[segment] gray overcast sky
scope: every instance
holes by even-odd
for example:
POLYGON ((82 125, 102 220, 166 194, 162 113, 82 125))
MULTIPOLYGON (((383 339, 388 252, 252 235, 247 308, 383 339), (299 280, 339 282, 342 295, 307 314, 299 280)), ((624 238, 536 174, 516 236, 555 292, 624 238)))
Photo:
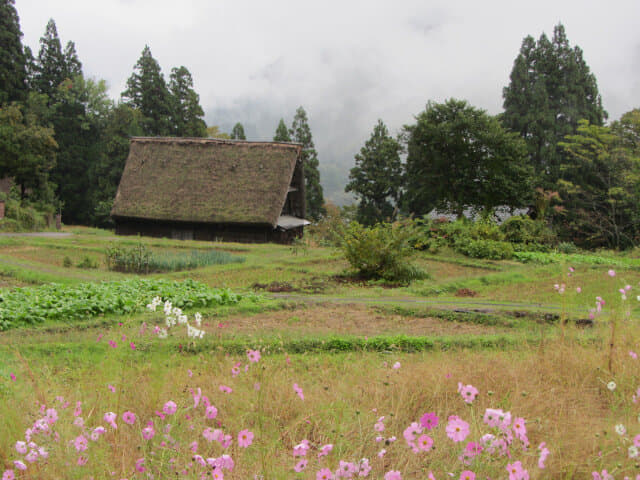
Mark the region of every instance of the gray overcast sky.
POLYGON ((544 30, 551 37, 554 25, 563 22, 571 45, 583 48, 585 60, 597 78, 603 102, 612 120, 640 104, 640 0, 541 0, 525 2, 517 0, 451 1, 411 0, 383 1, 217 0, 15 0, 25 41, 36 52, 48 18, 55 19, 62 42, 74 41, 86 75, 107 80, 112 98, 118 99, 145 44, 149 45, 167 79, 172 67, 184 65, 191 71, 209 125, 218 125, 227 132, 237 120, 243 123, 250 139, 270 139, 281 116, 289 124, 298 105, 306 107, 319 156, 323 183, 345 182, 355 154, 369 136, 378 117, 395 133, 423 109, 428 100, 442 101, 451 97, 463 99, 494 114, 502 110, 502 93, 523 38, 528 34, 537 39, 544 30))

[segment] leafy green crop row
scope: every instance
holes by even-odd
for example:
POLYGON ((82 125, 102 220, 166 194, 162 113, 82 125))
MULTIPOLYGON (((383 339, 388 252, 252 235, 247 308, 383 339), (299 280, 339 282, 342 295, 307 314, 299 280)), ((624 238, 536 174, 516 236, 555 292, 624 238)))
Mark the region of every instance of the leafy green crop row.
POLYGON ((164 300, 170 299, 173 305, 183 309, 236 304, 241 300, 242 296, 227 289, 214 289, 193 280, 178 281, 133 279, 122 281, 95 283, 85 283, 74 285, 49 284, 37 287, 26 287, 0 293, 0 331, 16 326, 39 323, 49 320, 69 320, 110 313, 129 314, 143 310, 153 297, 159 296, 164 300))
POLYGON ((532 252, 514 252, 514 259, 524 263, 550 264, 555 263, 581 264, 596 265, 602 265, 615 267, 640 268, 640 259, 624 257, 607 257, 595 255, 573 254, 554 253, 532 252))

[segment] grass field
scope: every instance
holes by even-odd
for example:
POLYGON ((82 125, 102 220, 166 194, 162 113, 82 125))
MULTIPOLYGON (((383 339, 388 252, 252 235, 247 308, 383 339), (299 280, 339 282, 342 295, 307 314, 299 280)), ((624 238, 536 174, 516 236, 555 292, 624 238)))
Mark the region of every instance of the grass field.
POLYGON ((89 313, 90 306, 64 304, 78 314, 63 318, 53 317, 28 325, 13 325, 0 333, 0 473, 25 479, 154 478, 308 479, 359 476, 384 479, 469 478, 527 478, 521 468, 532 478, 589 478, 605 470, 618 479, 639 475, 640 409, 635 397, 640 383, 638 308, 640 269, 632 257, 606 253, 586 258, 554 256, 534 263, 474 260, 445 250, 437 256, 417 251, 414 260, 430 277, 405 286, 354 280, 339 252, 328 248, 210 243, 123 237, 99 230, 72 227, 68 238, 0 237, 0 297, 18 286, 42 304, 39 286, 55 282, 82 290, 93 282, 119 282, 139 276, 107 270, 104 253, 109 246, 132 246, 140 242, 159 254, 216 249, 243 257, 244 262, 145 276, 148 280, 194 281, 205 289, 229 289, 235 300, 191 308, 188 294, 181 294, 190 326, 195 324, 195 311, 202 313, 203 338, 191 338, 180 321, 162 334, 168 323, 160 305, 154 313, 143 308, 89 313), (478 389, 478 396, 468 404, 458 390, 460 384, 478 389), (484 420, 487 408, 504 411, 500 425, 484 420), (592 323, 588 318, 598 295, 606 301, 592 323), (428 429, 424 414, 438 416, 438 427, 428 429), (565 284, 564 294, 554 289, 554 284, 565 284))

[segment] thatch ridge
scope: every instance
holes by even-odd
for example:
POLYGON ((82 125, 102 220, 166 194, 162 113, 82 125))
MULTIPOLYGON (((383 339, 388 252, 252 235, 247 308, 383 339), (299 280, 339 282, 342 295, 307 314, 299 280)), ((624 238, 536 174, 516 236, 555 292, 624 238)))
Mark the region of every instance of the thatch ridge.
POLYGON ((132 137, 130 151, 116 196, 112 212, 114 218, 136 218, 149 220, 233 224, 268 225, 275 227, 287 196, 287 192, 302 148, 300 144, 284 142, 262 142, 220 139, 163 137, 132 137))

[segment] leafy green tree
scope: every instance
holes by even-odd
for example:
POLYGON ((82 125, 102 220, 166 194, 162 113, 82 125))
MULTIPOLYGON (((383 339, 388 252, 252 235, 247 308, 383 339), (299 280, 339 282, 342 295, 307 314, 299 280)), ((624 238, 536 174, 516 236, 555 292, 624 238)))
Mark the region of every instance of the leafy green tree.
POLYGON ((311 131, 308 122, 307 114, 301 105, 296 111, 289 133, 293 141, 302 144, 302 159, 304 167, 305 183, 305 196, 307 217, 317 221, 321 216, 325 214, 323 192, 322 187, 320 183, 319 162, 313 141, 311 131))
POLYGON ((193 88, 193 80, 189 71, 186 67, 182 66, 178 68, 173 68, 170 77, 169 89, 171 94, 172 108, 172 126, 173 134, 179 137, 203 137, 207 136, 206 124, 203 119, 204 112, 200 104, 199 96, 193 88))
POLYGON ((38 111, 38 103, 46 103, 46 98, 32 92, 28 98, 26 108, 17 104, 6 105, 0 108, 0 177, 12 177, 20 189, 22 198, 25 198, 28 189, 34 190, 37 194, 47 189, 48 173, 54 164, 57 145, 53 136, 53 130, 40 124, 38 116, 34 113, 38 111))
POLYGON ((559 182, 562 204, 561 217, 557 222, 562 226, 559 230, 561 237, 582 246, 591 248, 596 247, 623 248, 634 245, 638 240, 640 226, 637 221, 640 217, 640 152, 634 150, 624 143, 624 138, 619 135, 621 128, 619 124, 614 127, 592 125, 586 120, 580 120, 576 135, 569 135, 558 145, 567 152, 567 162, 561 165, 562 178, 559 182))
POLYGON ((144 117, 143 128, 145 135, 154 136, 166 136, 171 135, 171 101, 170 94, 158 63, 153 57, 149 47, 145 46, 141 55, 134 67, 134 71, 127 81, 127 88, 122 94, 123 100, 132 107, 138 109, 144 117))
POLYGON ((603 108, 596 80, 583 58, 583 52, 578 46, 571 48, 562 23, 555 27, 552 41, 543 33, 537 43, 530 35, 524 39, 510 76, 510 84, 503 89, 504 105, 503 124, 514 132, 518 132, 526 142, 531 163, 535 170, 535 184, 546 189, 555 189, 560 175, 560 164, 564 162, 565 152, 557 145, 565 136, 576 132, 579 120, 586 119, 593 125, 602 125, 607 116, 603 108))
POLYGON ((400 156, 402 148, 399 142, 390 136, 387 128, 382 121, 378 120, 371 136, 355 157, 356 166, 350 170, 349 181, 344 191, 353 192, 359 199, 357 218, 360 223, 367 225, 372 225, 378 222, 392 219, 395 208, 399 201, 402 182, 402 166, 400 156))
POLYGON ((234 125, 234 126, 231 132, 231 137, 232 139, 241 140, 246 140, 246 138, 243 126, 240 122, 239 122, 234 125))
POLYGON ((274 136, 272 141, 281 142, 292 142, 291 137, 285 123, 283 119, 281 119, 278 125, 274 136))
POLYGON ((20 28, 18 15, 14 5, 14 0, 0 0, 0 105, 10 102, 24 100, 26 96, 26 64, 27 60, 21 39, 22 35, 20 28))
POLYGON ((465 208, 470 207, 488 212, 497 206, 519 207, 527 204, 531 196, 530 169, 527 164, 526 146, 517 134, 507 132, 497 119, 461 100, 451 99, 442 104, 429 102, 425 110, 416 117, 416 124, 403 127, 408 149, 406 164, 405 208, 408 212, 420 215, 426 214, 434 208, 453 211, 460 216, 465 208))
POLYGON ((214 126, 207 127, 207 136, 211 138, 225 139, 229 139, 232 137, 228 134, 220 131, 220 130, 219 126, 214 125, 214 126))

